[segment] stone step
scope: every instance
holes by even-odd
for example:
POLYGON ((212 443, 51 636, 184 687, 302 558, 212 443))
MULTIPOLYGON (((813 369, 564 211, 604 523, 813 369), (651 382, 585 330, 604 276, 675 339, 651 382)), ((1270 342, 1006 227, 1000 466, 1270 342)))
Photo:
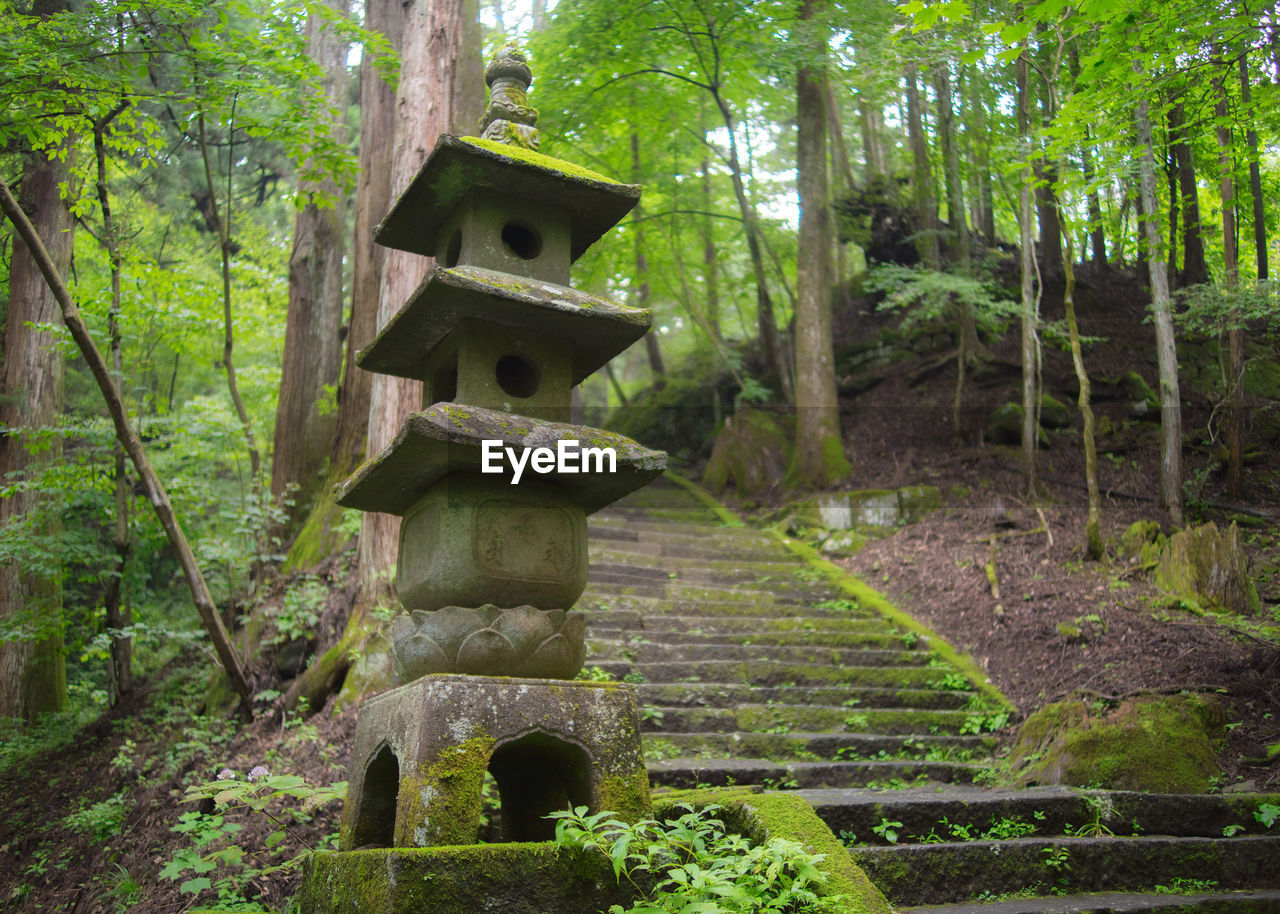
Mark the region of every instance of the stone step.
POLYGON ((658 661, 743 660, 795 663, 854 665, 907 665, 926 664, 932 657, 928 651, 904 649, 899 638, 882 638, 883 646, 873 645, 853 648, 778 644, 747 644, 727 642, 697 643, 661 643, 644 640, 593 639, 588 642, 588 655, 600 661, 621 659, 639 663, 658 661))
POLYGON ((891 796, 871 791, 813 791, 804 797, 833 830, 853 832, 861 842, 876 843, 883 841, 871 831, 883 818, 902 823, 896 843, 910 843, 932 832, 942 838, 949 837, 943 818, 949 825, 970 828, 975 833, 987 832, 998 820, 1014 819, 1035 825, 1037 835, 1062 835, 1069 825, 1073 832, 1096 821, 1118 836, 1132 835, 1137 824, 1138 833, 1152 835, 1221 837, 1226 826, 1241 826, 1242 834, 1267 832, 1252 815, 1262 803, 1280 804, 1280 794, 1203 795, 1153 794, 1119 791, 1087 791, 1064 787, 1035 787, 1026 789, 985 791, 957 788, 946 791, 900 791, 891 796))
POLYGON ((975 902, 898 908, 900 914, 1046 914, 1130 914, 1165 911, 1175 914, 1275 914, 1280 911, 1280 890, 1255 890, 1235 892, 1182 894, 1100 893, 1066 896, 1032 897, 993 902, 975 902))
POLYGON ((992 745, 989 738, 980 736, 926 735, 907 736, 899 735, 812 733, 797 732, 785 734, 742 732, 681 733, 666 731, 646 732, 643 737, 648 758, 718 758, 743 756, 781 761, 789 760, 886 761, 896 759, 904 760, 971 761, 974 756, 989 756, 992 745))
POLYGON ((768 788, 799 788, 846 787, 877 784, 891 786, 906 782, 928 781, 938 783, 969 782, 984 766, 959 762, 934 762, 910 760, 866 761, 807 761, 779 762, 766 759, 739 758, 721 759, 673 758, 646 762, 651 782, 656 787, 687 789, 703 786, 763 785, 768 788))
POLYGON ((672 596, 664 598, 656 595, 616 593, 590 586, 576 604, 578 609, 588 612, 615 610, 627 610, 646 615, 659 615, 665 613, 681 616, 699 616, 709 618, 739 618, 743 619, 795 617, 816 619, 884 619, 881 615, 870 609, 854 606, 818 606, 822 601, 780 604, 767 594, 748 603, 742 600, 742 591, 731 592, 728 599, 698 599, 672 596), (732 599, 735 592, 740 599, 732 599))
POLYGON ((688 567, 674 570, 655 566, 622 564, 614 562, 599 562, 592 558, 588 578, 591 583, 626 584, 654 584, 666 582, 737 589, 742 588, 753 590, 767 589, 771 593, 795 593, 817 595, 818 591, 809 584, 790 576, 795 566, 781 566, 784 570, 775 570, 780 566, 756 567, 744 566, 740 563, 723 563, 722 569, 688 567))
POLYGON ((846 614, 818 616, 783 616, 742 618, 689 615, 645 614, 631 610, 597 611, 589 607, 578 607, 588 615, 588 632, 621 632, 641 634, 651 638, 713 637, 721 634, 734 637, 762 637, 779 634, 823 639, 824 644, 833 635, 851 635, 888 633, 898 635, 900 630, 880 617, 850 617, 846 614))
POLYGON ((608 580, 609 574, 590 578, 590 592, 605 600, 622 596, 636 596, 667 600, 674 603, 723 602, 751 604, 767 603, 792 605, 817 603, 832 598, 831 589, 819 586, 777 585, 768 590, 752 587, 716 586, 694 582, 682 582, 676 579, 635 581, 625 580, 608 580))
MULTIPOLYGON (((626 530, 626 534, 615 538, 655 542, 675 542, 703 540, 704 544, 711 538, 741 543, 775 543, 771 536, 746 526, 731 526, 715 521, 703 523, 695 519, 679 521, 646 517, 641 513, 629 517, 611 511, 594 514, 589 521, 589 534, 594 537, 596 530, 626 530)), ((603 537, 608 538, 609 534, 605 533, 603 537)))
POLYGON ((688 547, 674 548, 647 543, 620 543, 607 540, 589 545, 589 559, 592 564, 623 564, 635 567, 663 568, 669 571, 700 569, 711 571, 735 571, 749 568, 765 574, 788 574, 800 566, 793 555, 785 551, 757 551, 728 555, 722 550, 708 549, 705 556, 689 555, 688 547))
POLYGON ((868 626, 871 630, 863 632, 849 631, 821 631, 805 630, 758 632, 741 631, 708 633, 677 631, 659 631, 635 629, 603 629, 593 624, 588 626, 587 639, 599 645, 614 641, 624 645, 648 644, 653 645, 697 645, 730 644, 746 646, 807 646, 817 649, 843 648, 848 649, 919 649, 922 642, 914 637, 904 635, 886 624, 868 626))
POLYGON ((900 845, 850 848, 851 857, 894 905, 940 904, 978 897, 981 893, 999 894, 1038 888, 1037 895, 1059 890, 1071 893, 1111 890, 1139 890, 1161 885, 1173 886, 1178 879, 1211 881, 1216 889, 1247 888, 1280 888, 1280 835, 1225 838, 1191 837, 1142 837, 1022 838, 1000 841, 977 840, 960 843, 900 845))
POLYGON ((741 731, 756 733, 818 732, 891 734, 905 736, 939 733, 958 733, 970 716, 965 711, 918 709, 870 709, 821 706, 745 704, 730 708, 692 708, 649 706, 651 716, 641 722, 644 731, 667 730, 677 732, 718 732, 741 731))
POLYGON ((640 664, 619 660, 598 661, 588 654, 587 666, 598 666, 615 679, 634 682, 668 683, 689 682, 736 682, 767 686, 847 684, 853 686, 880 688, 914 688, 925 687, 940 675, 939 670, 926 666, 875 666, 867 665, 833 666, 829 664, 806 664, 771 661, 718 661, 714 660, 646 663, 640 664))
POLYGON ((749 703, 772 702, 803 705, 839 705, 849 707, 849 713, 866 708, 918 708, 951 709, 964 707, 975 693, 928 689, 860 688, 821 686, 790 686, 784 687, 754 686, 738 683, 666 683, 662 684, 644 684, 637 687, 637 696, 640 703, 650 705, 727 708, 749 703))

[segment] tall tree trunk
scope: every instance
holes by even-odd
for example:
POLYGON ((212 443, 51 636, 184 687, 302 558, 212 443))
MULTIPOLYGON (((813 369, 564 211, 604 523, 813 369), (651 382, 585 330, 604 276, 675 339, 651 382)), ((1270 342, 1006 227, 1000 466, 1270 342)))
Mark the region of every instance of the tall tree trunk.
POLYGON ((967 94, 965 109, 969 122, 966 128, 966 133, 970 139, 975 165, 977 187, 974 226, 981 231, 983 240, 987 247, 992 248, 996 246, 993 185, 990 165, 991 139, 985 107, 981 94, 981 80, 975 77, 972 67, 965 66, 962 72, 967 73, 962 90, 962 98, 967 94))
MULTIPOLYGON (((49 439, 50 448, 29 452, 23 428, 48 429, 57 426, 63 403, 63 360, 54 334, 37 328, 59 323, 58 305, 42 277, 34 252, 15 236, 9 274, 9 290, 0 391, 0 473, 5 479, 27 478, 61 454, 61 440, 55 435, 49 439)), ((60 710, 66 703, 66 678, 63 652, 62 589, 60 574, 26 571, 17 563, 0 566, 0 617, 19 617, 21 627, 35 631, 32 637, 0 642, 0 716, 33 719, 38 713, 60 710)), ((49 253, 55 269, 65 274, 71 259, 74 223, 59 187, 70 178, 72 153, 66 150, 66 159, 31 153, 20 187, 21 206, 49 242, 49 253)), ((8 524, 37 509, 40 493, 20 490, 0 501, 0 523, 8 524)), ((46 529, 37 533, 50 536, 58 531, 46 529)))
POLYGON ((14 225, 60 309, 63 321, 87 364, 103 397, 119 440, 137 470, 144 492, 154 511, 187 581, 194 603, 219 659, 240 699, 240 710, 246 722, 252 718, 252 695, 237 653, 223 625, 190 545, 173 510, 166 491, 147 459, 140 439, 131 424, 108 365, 97 348, 77 307, 71 297, 51 255, 5 182, 0 177, 0 208, 14 225))
POLYGON ((917 245, 922 261, 928 269, 941 270, 941 258, 938 235, 937 206, 933 191, 933 183, 928 148, 923 126, 922 101, 918 84, 918 72, 915 64, 909 64, 906 73, 906 92, 908 112, 908 125, 913 161, 913 178, 915 201, 919 223, 917 245))
MULTIPOLYGON (((1162 414, 1161 430, 1160 499, 1175 524, 1182 524, 1181 467, 1182 440, 1179 381, 1171 298, 1162 248, 1162 238, 1158 223, 1156 171, 1153 153, 1149 98, 1143 95, 1136 106, 1135 117, 1139 154, 1142 212, 1141 222, 1146 241, 1146 253, 1154 316, 1162 414)), ((1141 63, 1132 64, 1137 72, 1142 73, 1141 63)))
MULTIPOLYGON (((1236 203, 1230 110, 1225 93, 1225 81, 1220 78, 1215 83, 1218 99, 1214 109, 1219 158, 1219 183, 1222 214, 1224 263, 1223 285, 1229 298, 1235 295, 1238 278, 1238 256, 1236 232, 1236 203)), ((1239 306, 1233 302, 1228 317, 1228 354, 1226 388, 1229 410, 1227 436, 1228 448, 1227 491, 1232 498, 1239 497, 1241 490, 1243 457, 1242 452, 1241 428, 1243 420, 1243 321, 1239 306)))
MULTIPOLYGON (((633 305, 646 310, 650 306, 651 291, 647 256, 645 244, 643 203, 637 203, 631 214, 631 229, 633 240, 635 278, 633 305)), ((650 332, 643 337, 655 391, 662 389, 666 384, 664 364, 656 332, 650 332)), ((638 127, 632 124, 629 133, 632 183, 641 184, 642 170, 640 148, 640 136, 638 127)))
MULTIPOLYGON (((332 449, 336 417, 329 400, 339 377, 342 356, 343 278, 345 203, 334 180, 328 178, 318 185, 302 184, 300 194, 318 192, 330 201, 326 207, 312 201, 297 214, 289 270, 289 299, 274 440, 271 493, 279 503, 291 485, 298 486, 289 515, 294 518, 320 487, 322 465, 332 449)), ((345 135, 344 118, 348 96, 346 59, 348 46, 320 13, 309 14, 306 27, 307 52, 324 71, 323 95, 335 112, 329 131, 339 142, 345 135)), ((331 13, 345 17, 349 10, 349 0, 326 0, 331 13)))
MULTIPOLYGON (((403 57, 395 105, 394 147, 391 158, 390 199, 397 199, 405 190, 442 132, 472 133, 485 104, 477 0, 415 0, 404 9, 403 47, 417 52, 403 57)), ((362 519, 358 556, 361 603, 370 603, 390 592, 389 572, 396 560, 399 517, 367 512, 362 519)), ((399 431, 403 418, 422 407, 421 382, 379 374, 372 377, 367 437, 369 455, 380 453, 399 431)), ((431 266, 431 258, 396 250, 386 251, 377 311, 377 326, 382 326, 406 303, 431 266)))
POLYGON ((959 148, 956 132, 956 121, 953 104, 951 77, 948 63, 942 62, 935 72, 939 109, 937 130, 942 146, 945 182, 948 204, 949 234, 952 240, 952 260, 962 275, 968 276, 971 272, 970 242, 966 219, 962 178, 960 172, 959 148))
POLYGON ((884 127, 883 120, 883 113, 878 100, 867 90, 861 89, 858 94, 861 132, 864 156, 864 183, 869 184, 877 177, 886 177, 888 173, 883 138, 884 127))
POLYGON ((1180 103, 1170 108, 1169 121, 1172 148, 1177 165, 1179 191, 1178 206, 1182 213, 1183 231, 1183 270, 1181 276, 1182 284, 1187 285, 1206 283, 1210 280, 1205 258, 1192 147, 1186 132, 1184 106, 1180 103))
POLYGON ((796 446, 789 479, 800 484, 825 487, 847 476, 852 469, 844 456, 835 379, 831 320, 832 234, 827 167, 827 123, 824 99, 826 28, 822 24, 827 0, 800 0, 801 26, 813 31, 805 36, 811 62, 800 68, 797 77, 797 181, 800 203, 797 273, 796 326, 796 446))
MULTIPOLYGON (((113 540, 115 566, 107 577, 103 598, 105 625, 109 632, 108 685, 113 705, 132 693, 131 638, 120 634, 131 622, 126 576, 133 545, 129 522, 131 483, 126 472, 126 454, 118 439, 113 446, 113 482, 115 509, 113 540)), ((109 349, 112 369, 122 401, 123 356, 120 327, 121 293, 121 257, 118 237, 111 206, 106 165, 106 131, 109 124, 125 108, 123 103, 94 125, 94 144, 96 171, 96 189, 103 222, 101 240, 108 255, 111 277, 111 302, 108 314, 109 349)))
MULTIPOLYGON (((1032 190, 1034 175, 1032 164, 1028 160, 1020 177, 1018 217, 1020 236, 1021 311, 1022 428, 1021 441, 1025 493, 1030 500, 1038 496, 1038 479, 1037 464, 1039 431, 1038 416, 1039 345, 1038 340, 1038 296, 1036 292, 1036 269, 1032 228, 1032 190)), ((1016 74, 1017 84, 1017 114, 1018 130, 1025 154, 1030 155, 1029 136, 1030 125, 1028 75, 1029 62, 1025 50, 1018 58, 1016 74)))
POLYGON ((1082 439, 1085 461, 1085 476, 1087 496, 1087 511, 1085 527, 1087 554, 1093 560, 1100 560, 1106 555, 1101 529, 1101 503, 1098 481, 1094 414, 1091 405, 1091 389, 1090 380, 1083 361, 1082 348, 1074 302, 1075 277, 1074 270, 1074 245, 1068 220, 1064 219, 1063 232, 1067 255, 1064 259, 1064 307, 1073 364, 1079 388, 1078 403, 1083 419, 1082 439))
POLYGON ((715 202, 710 165, 710 157, 704 154, 700 168, 702 188, 703 209, 702 226, 703 254, 703 269, 705 289, 705 302, 708 330, 714 341, 722 340, 720 315, 719 276, 717 249, 715 241, 713 207, 715 202))
POLYGON ((1247 125, 1246 137, 1249 159, 1250 188, 1252 200, 1254 239, 1257 279, 1268 280, 1268 259, 1265 217, 1265 199, 1263 194, 1260 170, 1258 138, 1252 106, 1247 47, 1241 51, 1238 64, 1241 95, 1241 109, 1247 125))
POLYGON ((1089 233, 1092 252, 1092 261, 1095 267, 1104 268, 1108 266, 1102 211, 1099 193, 1095 184, 1091 139, 1086 126, 1084 140, 1081 146, 1081 155, 1082 171, 1087 190, 1087 210, 1089 222, 1089 233))
MULTIPOLYGON (((1061 277, 1063 256, 1059 213, 1054 191, 1058 178, 1058 163, 1043 156, 1038 156, 1035 163, 1037 181, 1035 195, 1040 234, 1041 268, 1044 276, 1061 277)), ((1044 126, 1050 125, 1056 116, 1052 90, 1048 82, 1051 77, 1047 76, 1040 81, 1041 89, 1041 121, 1044 126)), ((1047 67, 1042 72, 1049 72, 1047 67)))

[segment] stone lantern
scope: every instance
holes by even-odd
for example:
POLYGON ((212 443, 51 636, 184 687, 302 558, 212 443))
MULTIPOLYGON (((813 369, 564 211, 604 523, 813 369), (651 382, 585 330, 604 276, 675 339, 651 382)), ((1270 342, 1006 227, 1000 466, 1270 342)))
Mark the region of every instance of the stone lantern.
MULTIPOLYGON (((524 100, 532 76, 522 54, 509 47, 485 71, 491 92, 481 138, 443 136, 374 236, 383 245, 437 258, 414 295, 357 358, 362 369, 422 380, 424 408, 407 418, 394 441, 341 487, 340 505, 402 516, 396 584, 404 610, 392 628, 397 672, 405 685, 362 703, 352 759, 340 848, 411 848, 476 842, 485 771, 498 781, 503 833, 508 841, 551 837, 547 813, 573 804, 639 817, 650 808, 634 692, 624 684, 572 681, 585 660, 584 616, 571 610, 587 580, 587 515, 651 481, 665 469, 665 456, 622 436, 568 423, 571 388, 647 332, 651 312, 619 305, 568 287, 570 264, 635 205, 641 190, 537 152, 536 112, 524 100)), ((323 878, 323 859, 310 878, 323 878)))

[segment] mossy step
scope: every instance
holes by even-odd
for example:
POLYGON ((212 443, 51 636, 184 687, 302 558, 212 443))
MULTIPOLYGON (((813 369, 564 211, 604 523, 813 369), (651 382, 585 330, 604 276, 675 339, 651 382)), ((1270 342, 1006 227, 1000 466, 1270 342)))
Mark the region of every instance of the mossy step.
POLYGON ((899 914, 1135 914, 1164 911, 1180 914, 1275 914, 1280 911, 1280 889, 1232 892, 1181 894, 1154 894, 1109 892, 1067 896, 1030 897, 996 902, 972 902, 899 908, 899 914))
POLYGON ((849 708, 849 713, 868 708, 927 708, 946 709, 963 708, 975 693, 932 689, 852 688, 845 686, 755 686, 739 683, 698 683, 644 684, 637 686, 637 699, 641 704, 700 707, 734 707, 742 704, 775 702, 804 705, 841 705, 849 708))
POLYGON ((728 541, 753 542, 769 542, 769 536, 746 526, 730 526, 717 521, 702 523, 681 522, 663 519, 646 519, 634 516, 628 517, 611 510, 592 515, 588 525, 593 532, 597 528, 621 528, 635 534, 640 541, 675 542, 682 538, 689 539, 712 537, 728 541))
POLYGON ((598 536, 592 531, 589 544, 589 553, 593 558, 598 554, 640 561, 675 559, 688 562, 711 561, 741 561, 796 565, 794 554, 780 545, 771 542, 745 543, 720 548, 705 545, 702 541, 693 540, 676 545, 657 542, 614 538, 606 532, 604 536, 598 536))
POLYGON ((768 574, 754 568, 730 567, 725 570, 712 570, 701 568, 666 569, 654 566, 593 562, 589 566, 588 578, 593 583, 626 584, 662 584, 668 582, 734 589, 745 588, 764 591, 771 594, 786 593, 800 593, 826 597, 830 590, 816 588, 810 583, 793 577, 791 572, 800 568, 794 565, 786 566, 785 570, 768 574))
POLYGON ((924 666, 834 666, 830 664, 802 664, 771 661, 689 661, 636 664, 628 661, 597 661, 588 655, 587 664, 599 666, 616 679, 632 676, 632 681, 660 683, 695 682, 741 682, 749 684, 774 686, 795 685, 824 685, 847 684, 853 686, 890 688, 924 687, 938 678, 939 670, 924 666))
POLYGON ((883 819, 900 822, 896 844, 907 844, 933 831, 945 838, 946 829, 938 825, 944 817, 952 825, 972 827, 976 832, 985 832, 1001 819, 1016 819, 1035 825, 1040 836, 1062 835, 1068 825, 1078 828, 1096 821, 1120 837, 1133 834, 1135 822, 1141 833, 1152 835, 1220 837, 1225 826, 1241 826, 1241 834, 1267 832, 1253 815, 1262 803, 1280 804, 1280 794, 1195 795, 1082 790, 1066 787, 1036 787, 1019 790, 980 791, 960 789, 945 791, 901 791, 890 796, 870 791, 816 791, 804 796, 834 831, 851 831, 870 844, 880 841, 871 830, 883 819))
POLYGON ((1042 886, 1072 893, 1111 890, 1143 890, 1159 885, 1172 886, 1177 879, 1209 880, 1219 888, 1280 888, 1280 836, 1253 836, 1229 838, 1183 837, 1021 838, 1013 840, 850 848, 851 857, 894 904, 939 904, 976 896, 984 892, 998 894, 1042 886))
POLYGON ((869 761, 778 762, 766 759, 735 758, 729 759, 698 759, 677 758, 646 762, 651 782, 654 786, 685 789, 700 786, 763 785, 767 787, 783 785, 800 788, 845 787, 874 784, 891 785, 907 782, 930 782, 941 783, 970 782, 983 766, 957 762, 934 762, 907 760, 869 761))
POLYGON ((810 733, 795 732, 783 734, 746 732, 708 733, 680 733, 665 731, 654 731, 642 735, 650 757, 710 758, 743 756, 785 760, 812 760, 819 759, 845 761, 890 760, 878 757, 882 754, 901 760, 973 761, 975 756, 989 754, 991 747, 988 738, 975 736, 934 735, 906 736, 898 735, 810 733))
POLYGON ((708 510, 693 503, 677 504, 668 499, 666 503, 646 505, 629 504, 623 501, 616 502, 609 506, 609 515, 635 520, 663 521, 668 520, 679 523, 697 523, 718 524, 721 520, 708 510))
POLYGON ((832 598, 833 594, 829 588, 821 586, 803 586, 779 585, 771 588, 719 587, 695 583, 683 583, 677 579, 639 583, 616 582, 590 578, 590 591, 605 600, 620 596, 640 596, 674 601, 741 602, 745 604, 768 602, 791 605, 817 603, 832 598))
POLYGON ((762 637, 775 634, 794 635, 826 639, 835 634, 859 635, 887 632, 897 634, 897 629, 881 617, 851 617, 846 613, 818 616, 793 616, 741 619, 693 615, 683 616, 678 615, 644 614, 628 610, 599 611, 587 606, 580 608, 588 614, 588 630, 605 631, 617 630, 651 637, 713 636, 720 634, 749 637, 762 637))
POLYGON ((900 633, 892 631, 889 625, 880 625, 877 630, 864 632, 833 631, 729 632, 708 633, 635 630, 602 630, 589 626, 588 639, 592 641, 618 640, 628 644, 730 644, 766 646, 807 646, 815 648, 870 648, 887 649, 907 647, 906 638, 900 633))
POLYGON ((607 540, 602 543, 591 543, 588 548, 588 556, 593 564, 606 565, 611 562, 627 566, 661 568, 667 571, 674 571, 683 568, 702 568, 709 571, 739 571, 749 567, 766 573, 784 573, 793 568, 803 568, 792 554, 781 549, 770 553, 760 553, 758 558, 752 553, 728 556, 718 549, 707 549, 711 557, 689 556, 684 548, 668 550, 677 554, 663 554, 663 547, 652 543, 635 543, 633 548, 627 548, 607 540))
POLYGON ((748 603, 735 600, 678 598, 647 595, 612 593, 589 584, 588 589, 576 604, 579 610, 593 613, 598 611, 625 610, 650 615, 669 614, 677 616, 726 617, 739 617, 743 619, 797 617, 817 619, 868 619, 883 620, 883 616, 871 609, 859 607, 841 608, 817 606, 818 601, 780 606, 770 594, 748 603))
POLYGON ((717 732, 742 731, 759 733, 801 731, 810 732, 892 734, 906 736, 936 733, 958 733, 969 717, 965 711, 926 709, 870 709, 823 706, 746 704, 731 708, 689 708, 656 706, 663 717, 652 716, 641 723, 644 731, 663 730, 678 732, 717 732))
POLYGON ((901 639, 883 638, 883 646, 872 645, 865 647, 828 647, 821 645, 799 645, 747 644, 723 642, 713 643, 664 643, 611 639, 591 640, 588 644, 588 656, 600 661, 619 659, 642 663, 651 661, 756 660, 796 663, 815 663, 878 665, 910 665, 927 663, 931 657, 930 652, 903 649, 901 639))

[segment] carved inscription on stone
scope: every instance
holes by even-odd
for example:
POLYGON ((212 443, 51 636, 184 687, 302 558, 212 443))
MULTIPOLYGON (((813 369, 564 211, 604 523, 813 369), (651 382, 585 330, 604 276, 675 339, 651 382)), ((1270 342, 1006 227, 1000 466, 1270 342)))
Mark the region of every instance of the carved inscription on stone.
POLYGON ((487 499, 478 506, 472 538, 473 556, 478 566, 491 577, 509 580, 523 580, 552 583, 571 578, 577 573, 581 554, 578 529, 570 512, 563 508, 512 503, 499 499, 487 499))

